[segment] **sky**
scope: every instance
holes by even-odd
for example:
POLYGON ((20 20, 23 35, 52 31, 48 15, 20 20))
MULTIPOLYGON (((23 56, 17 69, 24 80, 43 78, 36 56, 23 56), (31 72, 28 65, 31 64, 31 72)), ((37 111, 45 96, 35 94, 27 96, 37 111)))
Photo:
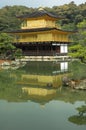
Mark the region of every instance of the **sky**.
POLYGON ((23 5, 24 6, 36 8, 41 7, 50 7, 62 5, 70 3, 72 1, 76 2, 74 3, 78 5, 86 2, 86 0, 0 0, 0 8, 1 8, 8 5, 8 6, 19 5, 23 5))

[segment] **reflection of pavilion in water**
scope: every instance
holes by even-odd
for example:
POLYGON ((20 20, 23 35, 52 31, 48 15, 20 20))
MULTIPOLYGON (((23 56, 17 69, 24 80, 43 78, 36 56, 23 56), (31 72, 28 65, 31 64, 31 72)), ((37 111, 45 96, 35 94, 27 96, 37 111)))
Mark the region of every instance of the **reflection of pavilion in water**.
POLYGON ((38 102, 42 104, 46 104, 45 103, 50 101, 55 98, 57 93, 57 89, 53 89, 55 88, 59 88, 60 91, 62 84, 62 77, 68 75, 68 62, 57 63, 43 62, 38 62, 40 63, 36 62, 29 62, 27 66, 25 67, 26 73, 24 73, 21 75, 21 79, 18 82, 19 85, 22 85, 22 91, 24 95, 27 95, 28 99, 32 101, 38 102))
POLYGON ((45 87, 53 88, 57 88, 62 86, 62 78, 63 76, 67 76, 68 74, 69 73, 64 73, 68 71, 68 62, 61 62, 63 63, 55 64, 56 68, 54 68, 54 70, 50 73, 52 74, 45 74, 47 75, 43 74, 36 74, 38 73, 32 74, 34 73, 26 74, 22 74, 21 79, 18 83, 18 84, 27 85, 30 87, 35 87, 39 88, 37 87, 41 88, 39 87, 47 88, 45 87), (58 70, 57 68, 58 65, 58 70))
POLYGON ((41 104, 45 104, 45 103, 50 101, 55 98, 57 93, 57 89, 53 89, 56 88, 60 88, 59 90, 61 89, 62 83, 62 78, 64 75, 68 75, 69 74, 65 72, 68 72, 68 62, 54 63, 53 64, 53 68, 51 63, 49 66, 50 67, 46 67, 49 65, 45 63, 44 65, 39 65, 40 63, 37 65, 38 64, 32 65, 35 63, 33 62, 34 63, 30 65, 30 62, 28 65, 29 70, 27 70, 31 73, 27 74, 26 73, 21 75, 21 80, 18 82, 21 86, 22 84, 22 90, 23 94, 26 94, 27 95, 29 100, 41 103, 41 104), (35 65, 35 69, 34 71, 34 67, 35 65))
POLYGON ((73 104, 74 103, 78 101, 82 101, 86 102, 86 94, 84 91, 72 90, 71 88, 61 87, 62 85, 62 78, 65 76, 71 76, 71 73, 68 73, 70 69, 70 62, 69 65, 69 70, 68 67, 68 63, 66 62, 59 63, 57 62, 52 64, 52 62, 40 62, 36 61, 38 62, 29 62, 23 67, 15 71, 6 71, 4 74, 3 72, 1 73, 4 80, 7 80, 4 83, 3 80, 0 80, 1 85, 0 88, 0 99, 6 100, 10 102, 25 102, 29 100, 30 101, 44 105, 45 104, 52 100, 68 102, 73 104), (54 89, 54 87, 57 88, 59 89, 54 89), (2 83, 3 82, 3 86, 2 83), (51 84, 49 84, 50 82, 51 84), (52 85, 52 88, 51 86, 52 85))
POLYGON ((56 93, 56 90, 55 89, 51 89, 39 88, 26 87, 22 87, 23 92, 26 92, 30 95, 36 95, 44 97, 48 95, 51 95, 56 93))
POLYGON ((23 94, 26 94, 29 100, 33 101, 34 102, 41 103, 39 104, 43 105, 48 102, 54 99, 55 98, 57 93, 56 94, 57 90, 55 89, 50 89, 44 88, 40 88, 26 87, 22 87, 22 90, 23 94))
MULTIPOLYGON (((61 62, 59 63, 60 67, 59 70, 53 71, 53 75, 55 73, 59 74, 57 73, 62 73, 63 72, 64 73, 68 71, 68 62, 61 62)), ((58 64, 58 63, 57 62, 57 64, 58 64)))

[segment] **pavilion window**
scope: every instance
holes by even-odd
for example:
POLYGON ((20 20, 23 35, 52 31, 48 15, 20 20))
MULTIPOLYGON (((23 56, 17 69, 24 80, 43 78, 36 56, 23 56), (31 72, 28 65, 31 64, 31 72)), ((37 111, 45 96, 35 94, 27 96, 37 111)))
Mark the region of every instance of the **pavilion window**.
POLYGON ((60 51, 62 53, 67 53, 68 51, 68 49, 67 44, 61 44, 60 51))

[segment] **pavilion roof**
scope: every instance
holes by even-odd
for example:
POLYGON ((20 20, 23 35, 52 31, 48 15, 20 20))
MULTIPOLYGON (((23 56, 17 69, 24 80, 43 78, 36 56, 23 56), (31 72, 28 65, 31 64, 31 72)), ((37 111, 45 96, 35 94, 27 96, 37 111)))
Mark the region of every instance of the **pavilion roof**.
POLYGON ((52 31, 53 30, 65 33, 74 33, 74 31, 67 31, 55 28, 56 27, 51 28, 45 27, 47 28, 38 28, 26 29, 16 30, 8 32, 9 33, 24 33, 37 32, 48 31, 52 31))
POLYGON ((63 18, 58 16, 57 14, 52 12, 51 14, 51 12, 47 12, 47 11, 43 9, 40 9, 31 13, 28 13, 24 15, 19 16, 16 18, 24 18, 22 19, 31 18, 36 18, 44 16, 46 16, 46 15, 53 18, 58 19, 63 19, 63 18))

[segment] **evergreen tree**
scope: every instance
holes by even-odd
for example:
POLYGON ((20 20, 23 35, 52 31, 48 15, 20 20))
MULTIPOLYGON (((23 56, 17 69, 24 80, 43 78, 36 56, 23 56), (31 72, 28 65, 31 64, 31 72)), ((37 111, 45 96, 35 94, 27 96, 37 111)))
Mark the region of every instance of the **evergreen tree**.
POLYGON ((83 21, 79 23, 77 27, 78 27, 78 34, 77 32, 75 39, 76 37, 75 42, 76 44, 71 46, 69 50, 70 50, 70 53, 69 54, 75 58, 77 58, 81 59, 82 62, 85 62, 86 60, 86 20, 83 20, 83 21))
POLYGON ((0 36, 0 59, 13 59, 17 57, 21 56, 21 50, 16 48, 12 43, 13 39, 12 37, 5 33, 1 33, 0 36))

